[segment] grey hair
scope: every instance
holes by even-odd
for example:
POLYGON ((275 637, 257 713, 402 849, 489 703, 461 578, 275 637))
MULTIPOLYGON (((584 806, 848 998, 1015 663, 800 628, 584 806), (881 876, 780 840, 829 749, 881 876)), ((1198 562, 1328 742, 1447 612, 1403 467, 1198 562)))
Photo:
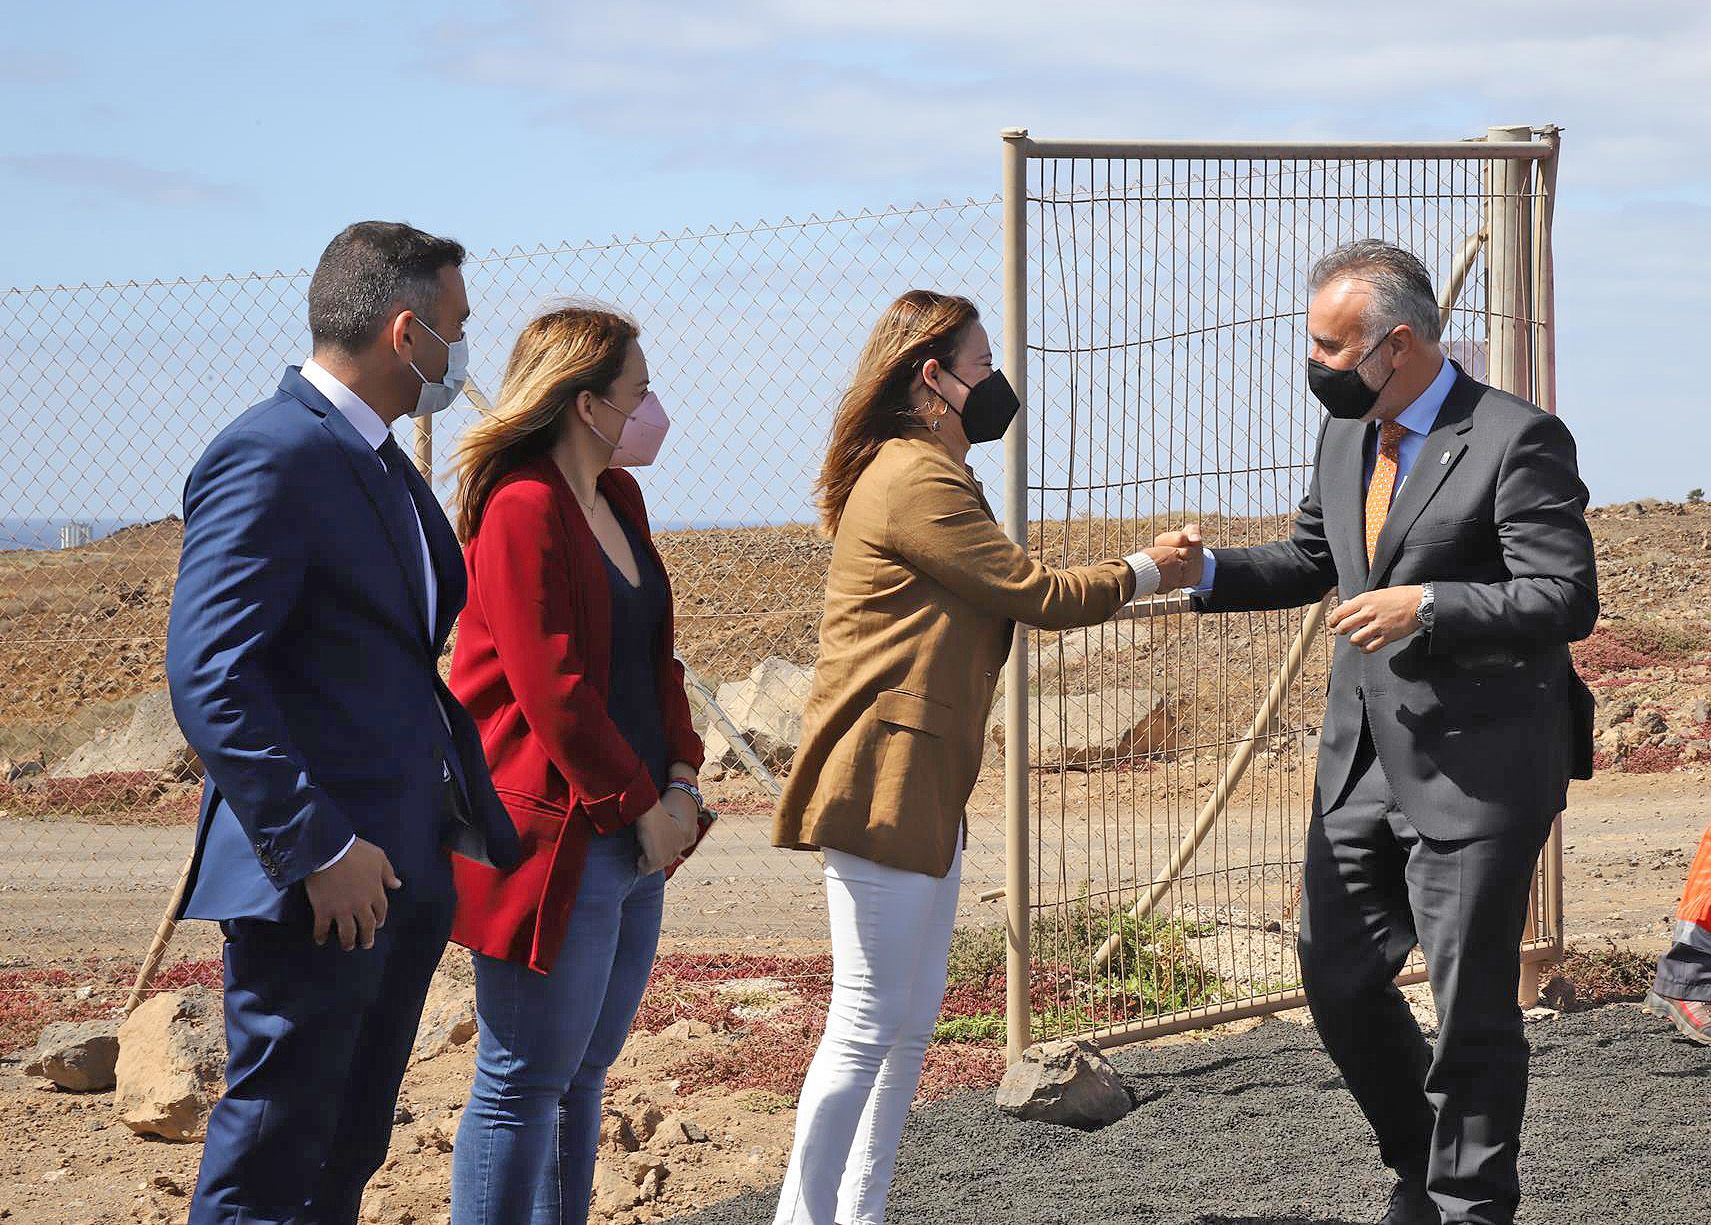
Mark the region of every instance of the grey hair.
POLYGON ((1396 326, 1407 324, 1418 337, 1431 344, 1439 340, 1441 333, 1441 314, 1429 271, 1416 256, 1394 245, 1375 239, 1362 239, 1339 246, 1316 261, 1309 275, 1309 291, 1315 294, 1331 281, 1346 279, 1368 284, 1372 292, 1366 309, 1367 341, 1374 344, 1396 326))

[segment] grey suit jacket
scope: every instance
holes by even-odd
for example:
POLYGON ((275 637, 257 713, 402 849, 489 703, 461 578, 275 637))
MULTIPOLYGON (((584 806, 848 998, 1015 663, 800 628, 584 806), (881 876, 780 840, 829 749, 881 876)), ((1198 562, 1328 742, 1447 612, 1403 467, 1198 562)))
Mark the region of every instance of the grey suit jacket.
POLYGON ((1583 515, 1589 496, 1578 475, 1574 440, 1559 419, 1468 376, 1458 365, 1456 381, 1386 520, 1369 569, 1364 542, 1364 464, 1369 425, 1327 418, 1320 437, 1313 479, 1289 540, 1248 549, 1218 549, 1213 591, 1195 601, 1204 612, 1297 608, 1336 588, 1344 600, 1369 590, 1433 582, 1436 596, 1435 629, 1366 655, 1341 637, 1336 643, 1318 764, 1316 810, 1336 803, 1348 780, 1365 721, 1390 784, 1406 816, 1425 836, 1442 839, 1480 838, 1516 821, 1545 820, 1563 809, 1569 779, 1591 777, 1593 698, 1573 668, 1567 645, 1590 634, 1598 614, 1593 543, 1583 515))

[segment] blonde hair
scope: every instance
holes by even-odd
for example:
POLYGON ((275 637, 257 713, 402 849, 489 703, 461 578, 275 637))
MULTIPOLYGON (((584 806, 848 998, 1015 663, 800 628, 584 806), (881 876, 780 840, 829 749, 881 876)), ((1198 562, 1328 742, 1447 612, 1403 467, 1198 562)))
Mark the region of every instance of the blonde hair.
POLYGON ((487 501, 505 475, 549 452, 559 437, 564 417, 583 390, 604 394, 622 372, 630 343, 640 337, 637 323, 612 309, 574 302, 552 309, 526 324, 513 347, 493 412, 480 418, 461 438, 452 458, 458 479, 457 532, 465 544, 478 532, 487 501))
POLYGON ((855 374, 836 411, 828 450, 815 488, 822 529, 829 535, 836 532, 853 486, 885 442, 920 424, 908 397, 913 379, 929 358, 948 362, 963 332, 980 318, 969 298, 913 288, 899 297, 881 315, 859 357, 855 374))

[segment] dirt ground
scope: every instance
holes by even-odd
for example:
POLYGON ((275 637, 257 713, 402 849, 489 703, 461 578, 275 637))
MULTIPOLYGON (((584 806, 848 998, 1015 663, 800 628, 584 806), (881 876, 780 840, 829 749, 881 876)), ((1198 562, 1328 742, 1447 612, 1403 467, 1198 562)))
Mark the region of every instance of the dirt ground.
MULTIPOLYGON (((1122 1057, 1132 1078, 1169 1066, 1170 1092, 1105 1140, 1047 1135, 990 1118, 989 1093, 922 1106, 913 1135, 951 1138, 905 1162, 894 1220, 1331 1225, 1368 1216, 1380 1189, 1365 1139, 1348 1127, 1346 1098, 1327 1093, 1309 1032, 1266 1025, 1258 1036, 1222 1034, 1210 1063, 1149 1045, 1122 1057), (1323 1128, 1348 1179, 1313 1183, 1273 1170, 1251 1179, 1244 1159, 1309 1167, 1296 1148, 1323 1128), (1167 1163, 1157 1150, 1193 1135, 1206 1146, 1194 1162, 1167 1163), (1033 1170, 1010 1199, 995 1171, 1033 1170), (1076 1195, 1046 1202, 1055 1178, 1076 1195), (1230 1109, 1257 1119, 1246 1131, 1231 1122, 1230 1109), (1125 1174, 1101 1183, 1100 1160, 1125 1174), (1128 1185, 1149 1189, 1116 1206, 1128 1185), (1261 1182, 1270 1199, 1236 1189, 1261 1182)), ((119 780, 130 791, 91 794, 37 774, 0 783, 0 1174, 0 1223, 179 1223, 200 1147, 139 1140, 113 1120, 112 1094, 59 1094, 25 1078, 7 1051, 24 1044, 46 1019, 102 1015, 122 999, 188 848, 193 788, 183 780, 119 780)), ((736 776, 708 788, 723 817, 714 839, 671 886, 665 951, 747 968, 728 1000, 660 978, 615 1078, 611 1104, 628 1118, 630 1140, 606 1153, 606 1169, 651 1181, 646 1200, 610 1184, 599 1222, 673 1219, 759 1188, 759 1196, 704 1216, 708 1224, 764 1219, 765 1191, 780 1175, 793 1121, 792 1102, 823 1005, 822 893, 814 858, 768 850, 766 799, 736 776), (789 1040, 759 1059, 735 1008, 778 1010, 765 1031, 789 1040)), ((1593 511, 1606 615, 1575 658, 1598 697, 1599 777, 1575 787, 1565 821, 1566 931, 1574 946, 1658 952, 1693 849, 1711 817, 1711 622, 1702 603, 1711 506, 1647 502, 1593 511)), ((0 759, 46 767, 99 729, 124 723, 139 694, 160 687, 159 654, 178 532, 169 521, 59 554, 0 554, 0 673, 23 680, 0 686, 0 759)), ((1541 1192, 1527 1221, 1707 1219, 1684 1199, 1650 1200, 1647 1184, 1692 1191, 1681 1171, 1703 1170, 1704 1124, 1692 1153, 1678 1152, 1680 1128, 1696 1123, 1705 1103, 1704 1052, 1676 1050, 1636 1013, 1607 1008, 1532 1030, 1541 1055, 1530 1176, 1541 1192), (1574 1214, 1574 1192, 1599 1167, 1599 1214, 1574 1214)), ((1125 852, 1147 837, 1169 848, 1185 798, 1204 791, 1231 732, 1252 717, 1247 672, 1264 679, 1291 631, 1284 618, 1161 623, 1076 644, 1042 643, 1036 677, 1070 692, 1148 683, 1150 675, 1202 677, 1204 688, 1177 693, 1180 766, 1152 764, 1041 783, 1035 799, 1043 831, 1068 830, 1109 794, 1167 794, 1176 809, 1134 820, 1102 849, 1125 852)), ((712 681, 733 679, 770 654, 809 663, 826 547, 804 529, 682 533, 666 542, 668 563, 702 594, 686 619, 685 655, 712 681)), ((451 1146, 474 1055, 466 1044, 415 1064, 407 1078, 393 1152, 364 1209, 375 1225, 438 1225, 445 1217, 451 1146)), ((977 895, 1003 882, 1001 779, 990 767, 971 803, 970 847, 959 923, 994 924, 1003 908, 977 895)), ((1269 806, 1302 794, 1311 758, 1293 749, 1266 757, 1240 800, 1242 828, 1279 830, 1269 806)), ((1000 1057, 992 1046, 934 1045, 929 1097, 993 1079, 1000 1057)), ((176 937, 167 981, 207 981, 219 943, 209 925, 189 924, 176 937)), ((1051 865, 1070 883, 1090 872, 1097 845, 1088 840, 1051 865)), ((1272 526, 1207 519, 1215 544, 1270 533, 1272 526)), ((1288 711, 1288 731, 1306 736, 1315 717, 1308 701, 1288 711)), ((1265 885, 1268 915, 1290 867, 1286 853, 1265 885)), ((452 952, 440 977, 454 989, 468 964, 452 952)), ((1211 872, 1233 856, 1214 840, 1203 853, 1211 872)), ((1228 890, 1217 922, 1231 927, 1228 890)))
MULTIPOLYGON (((201 1147, 138 1139, 113 1119, 111 1094, 69 1095, 24 1078, 16 1059, 0 1062, 0 1131, 9 1141, 0 1156, 0 1221, 64 1225, 180 1222, 201 1147)), ((611 1164, 659 1161, 668 1169, 656 1199, 596 1218, 611 1223, 673 1218, 777 1181, 787 1152, 794 1113, 787 1092, 683 1084, 685 1066, 719 1067, 731 1052, 731 1036, 681 1020, 633 1038, 614 1074, 613 1106, 642 1121, 651 1106, 697 1125, 707 1140, 665 1147, 665 1140, 642 1145, 639 1156, 610 1153, 611 1164)), ((1580 945, 1613 943, 1652 955, 1660 948, 1689 858, 1709 816, 1711 779, 1694 771, 1646 775, 1609 774, 1576 787, 1566 822, 1567 918, 1570 940, 1580 945)), ((4 843, 19 823, 0 821, 0 971, 57 964, 69 967, 62 990, 69 1005, 81 987, 99 987, 98 1000, 120 989, 146 944, 176 861, 176 846, 156 853, 164 883, 144 891, 111 884, 99 891, 73 880, 52 889, 4 843), (92 950, 104 950, 107 958, 87 963, 92 950)), ((408 1120, 399 1125, 388 1166, 375 1181, 364 1216, 384 1225, 445 1222, 451 1141, 469 1084, 474 1048, 463 1045, 413 1066, 402 1094, 408 1120)), ((715 943, 704 937, 667 937, 667 953, 727 951, 746 958, 797 957, 820 950, 818 942, 747 935, 715 943)), ((1628 1061, 1630 1037, 1607 1048, 1591 1043, 1576 1057, 1606 1066, 1598 1075, 1621 1085, 1626 1067, 1641 1081, 1656 1074, 1628 1061)), ((1191 1216, 1068 1217, 992 1215, 989 1208, 963 1216, 940 1205, 931 1217, 899 1216, 906 1220, 1195 1221, 1191 1216)), ((131 860, 139 830, 100 825, 89 835, 105 855, 131 860)), ((174 955, 199 959, 217 953, 211 931, 187 924, 174 955)), ((994 1059, 994 1051, 972 1048, 937 1053, 953 1063, 994 1059)), ((454 949, 442 978, 464 978, 468 972, 454 949)), ((806 886, 801 903, 810 926, 821 916, 806 886)), ((1294 1209, 1296 1217, 1247 1216, 1249 1220, 1333 1220, 1294 1209)), ((691 906, 696 886, 687 884, 673 895, 672 905, 691 906)), ((773 982, 754 989, 789 996, 793 984, 773 982)), ((787 1088, 799 1067, 780 1068, 777 1083, 787 1088)), ((1676 1075, 1702 1095, 1706 1086, 1679 1070, 1676 1075)), ((708 1222, 749 1220, 741 1215, 709 1217, 708 1222)), ((991 909, 971 900, 967 908, 977 916, 991 909)), ((1635 1220, 1640 1217, 1533 1218, 1635 1220)), ((1209 1081, 1206 1094, 1225 1092, 1209 1081)))

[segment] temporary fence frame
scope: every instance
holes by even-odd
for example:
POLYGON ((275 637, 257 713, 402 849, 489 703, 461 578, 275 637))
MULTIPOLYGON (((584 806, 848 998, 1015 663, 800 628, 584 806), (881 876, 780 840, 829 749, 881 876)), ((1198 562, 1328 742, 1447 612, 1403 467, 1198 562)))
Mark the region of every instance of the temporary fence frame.
MULTIPOLYGON (((1501 126, 1470 140, 1439 142, 1251 142, 1034 139, 1021 127, 1002 131, 1002 350, 1006 372, 1023 406, 1005 439, 1005 529, 1012 540, 1029 547, 1029 343, 1028 168, 1031 161, 1049 159, 1239 159, 1251 162, 1320 159, 1351 161, 1472 160, 1482 162, 1486 195, 1484 228, 1464 246, 1441 306, 1447 316, 1477 249, 1482 247, 1488 276, 1486 319, 1491 384, 1556 412, 1554 287, 1551 236, 1561 131, 1555 127, 1501 126)), ((1017 632, 1006 667, 1004 717, 1007 971, 1006 1004, 1007 1059, 1015 1063, 1032 1040, 1030 923, 1030 674, 1025 632, 1017 632)), ((1335 598, 1333 592, 1310 611, 1226 775, 1197 819, 1192 846, 1186 841, 1135 907, 1149 910, 1187 867, 1207 830, 1221 818, 1225 805, 1335 598)), ((1558 816, 1540 858, 1522 948, 1521 1004, 1536 1003, 1540 966, 1560 959, 1563 952, 1562 821, 1558 816)), ((1306 994, 1297 987, 1168 1012, 1080 1035, 1106 1047, 1304 1006, 1306 994)), ((1139 603, 1128 616, 1172 617, 1192 611, 1179 594, 1139 603)), ((1398 978, 1399 985, 1426 980, 1425 970, 1411 967, 1398 978)))

